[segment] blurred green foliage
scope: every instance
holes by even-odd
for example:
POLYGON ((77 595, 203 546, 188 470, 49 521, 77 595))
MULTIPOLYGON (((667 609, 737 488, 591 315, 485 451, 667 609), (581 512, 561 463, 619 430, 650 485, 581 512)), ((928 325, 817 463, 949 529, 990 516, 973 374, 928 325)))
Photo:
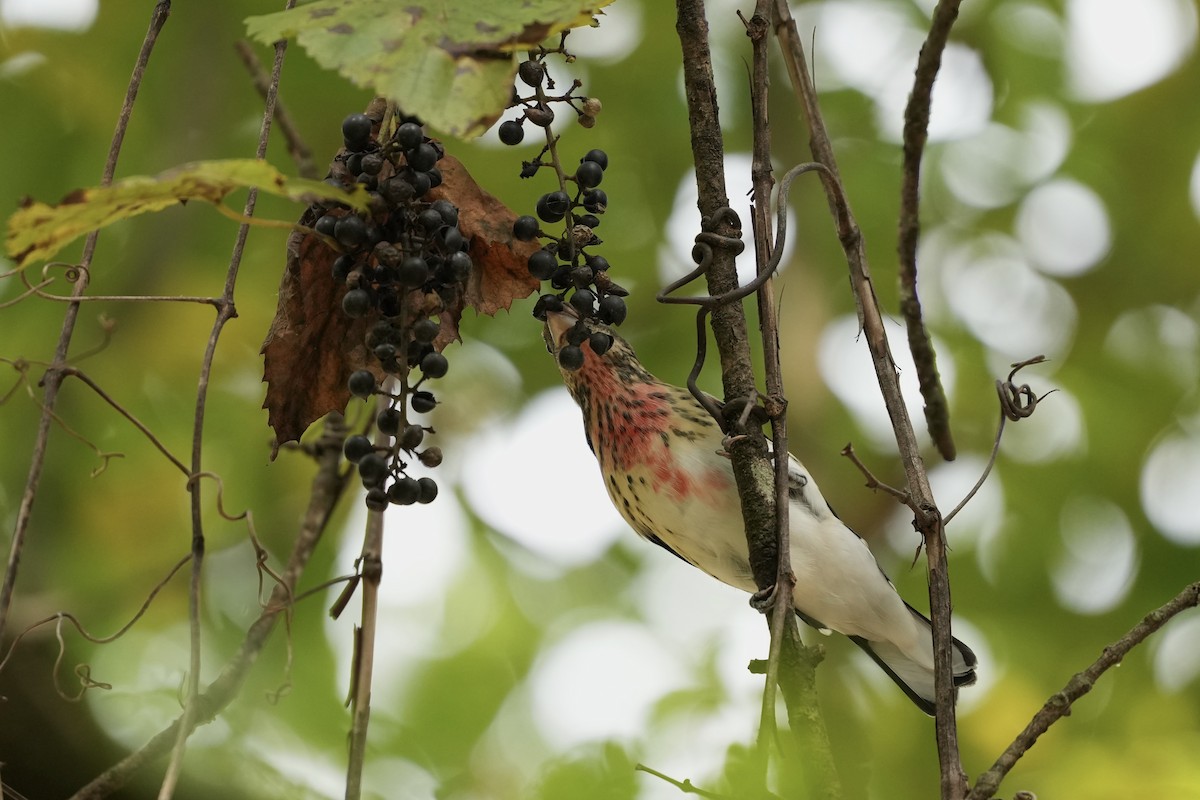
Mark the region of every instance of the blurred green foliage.
MULTIPOLYGON (((1027 192, 1062 175, 1090 187, 1106 209, 1111 245, 1093 269, 1038 279, 1062 288, 1075 312, 1052 363, 1021 374, 1038 391, 1060 387, 1043 402, 1048 428, 1014 426, 990 485, 1003 489, 983 520, 950 527, 955 612, 981 647, 981 686, 964 692, 959 734, 968 775, 985 770, 1051 692, 1200 572, 1195 540, 1166 537, 1147 512, 1144 467, 1155 446, 1172 436, 1197 444, 1198 224, 1187 191, 1200 145, 1200 75, 1192 36, 1185 60, 1152 85, 1111 101, 1088 101, 1071 94, 1061 46, 1022 40, 1005 21, 1018 12, 1061 25, 1059 4, 992 0, 967 5, 953 38, 978 53, 995 92, 991 121, 1019 128, 1031 102, 1049 104, 1066 124, 1069 146, 1059 165, 1030 183, 997 172, 1015 186, 1010 200, 971 208, 953 190, 955 142, 933 142, 926 165, 922 287, 943 360, 953 360, 952 421, 964 459, 990 450, 996 415, 993 383, 1014 357, 990 339, 986 345, 956 290, 996 291, 983 305, 1009 308, 1005 292, 949 277, 954 248, 1014 235, 1027 192), (1116 587, 1086 614, 1061 586, 1064 567, 1083 563, 1082 588, 1118 560, 1116 587), (1126 533, 1080 543, 1065 536, 1080 508, 1115 509, 1126 533), (1028 455, 1073 424, 1079 429, 1046 456, 1028 455)), ((466 503, 464 553, 445 583, 380 621, 394 658, 380 657, 367 786, 380 797, 617 798, 676 796, 676 790, 632 768, 638 761, 721 792, 758 717, 752 703, 737 705, 711 654, 747 642, 706 634, 679 654, 688 672, 671 679, 638 731, 574 744, 539 725, 533 683, 570 629, 607 619, 639 627, 650 618, 644 583, 667 557, 625 533, 596 559, 565 566, 489 528, 466 503)), ((190 544, 186 482, 145 439, 79 383, 67 383, 56 413, 99 450, 121 452, 99 476, 93 450, 55 427, 14 600, 12 631, 64 609, 101 635, 118 628, 190 544)), ((595 129, 563 128, 565 152, 604 148, 612 159, 604 184, 613 205, 599 231, 616 280, 634 289, 625 331, 652 372, 680 383, 694 356, 691 315, 653 302, 674 192, 692 165, 670 4, 619 0, 641 24, 637 48, 619 60, 582 57, 571 69, 605 108, 595 129)), ((62 678, 80 661, 114 688, 72 705, 53 693, 54 635, 46 628, 26 639, 0 678, 0 777, 29 797, 65 796, 175 717, 186 658, 186 581, 174 580, 127 638, 99 648, 68 634, 62 678)), ((181 797, 339 796, 344 767, 349 619, 328 623, 323 593, 297 607, 288 632, 279 628, 235 706, 194 738, 181 797)), ((1135 651, 1036 746, 1001 788, 1055 798, 1200 797, 1200 650, 1195 611, 1168 625, 1192 631, 1167 650, 1160 637, 1135 651)), ((87 32, 6 29, 0 42, 0 171, 7 214, 25 194, 50 203, 75 188, 95 185, 152 3, 104 3, 87 32)), ((854 312, 838 245, 816 182, 794 188, 796 253, 779 282, 792 443, 849 523, 868 538, 905 596, 923 606, 923 570, 907 568, 916 540, 890 498, 863 492, 861 476, 837 454, 849 439, 882 479, 900 479, 894 455, 828 387, 829 365, 818 357, 827 324, 854 312)), ((233 49, 246 16, 279 10, 255 0, 232 9, 221 3, 176 3, 147 71, 117 175, 154 174, 183 162, 252 154, 262 105, 233 49)), ((312 464, 290 452, 271 464, 258 349, 275 310, 285 233, 253 230, 237 286, 238 318, 222 333, 205 428, 204 467, 223 476, 226 509, 252 509, 256 531, 276 559, 285 559, 306 499, 312 464)), ((84 305, 73 353, 102 342, 101 314, 117 323, 110 345, 78 364, 186 459, 200 361, 212 321, 210 306, 103 302, 84 305)), ((835 637, 819 676, 834 749, 849 797, 933 797, 937 783, 932 725, 890 687, 867 683, 854 647, 835 637)), ((436 424, 447 453, 441 503, 462 503, 453 478, 479 435, 507 424, 527 400, 559 382, 524 300, 510 314, 464 321, 465 347, 453 349, 436 424), (486 342, 488 369, 455 371, 472 342, 486 342)), ((236 228, 209 208, 191 205, 117 224, 100 237, 90 293, 219 295, 236 228)), ((816 81, 885 307, 893 310, 899 146, 878 131, 872 98, 826 74, 819 26, 816 81)), ((16 387, 0 410, 0 517, 12 532, 38 416, 38 378, 56 343, 64 305, 33 298, 0 310, 0 395, 16 387)), ((257 586, 244 523, 222 520, 207 487, 206 680, 212 679, 257 613, 257 586)), ((340 121, 371 98, 291 49, 280 95, 320 162, 340 146, 340 121)), ((711 4, 728 151, 749 150, 744 35, 730 3, 711 4)), ((520 164, 537 150, 448 141, 481 185, 526 214, 546 182, 517 180, 520 164)), ((359 534, 360 498, 349 499, 301 584, 308 588, 345 572, 359 534)), ((783 71, 774 73, 772 137, 779 167, 806 160, 807 145, 783 71)), ((403 521, 385 550, 385 585, 420 539, 450 534, 403 521)), ((664 678, 650 653, 628 652, 630 693, 664 678)), ((898 14, 920 30, 924 4, 896 2, 819 4, 898 14)), ((522 445, 553 464, 562 442, 582 438, 576 427, 522 445)), ((763 626, 735 591, 721 596, 747 630, 763 626)), ((260 198, 260 215, 292 220, 300 209, 278 198, 260 198)), ((592 677, 581 671, 561 700, 587 699, 592 677)), ((274 135, 267 160, 290 172, 286 148, 274 135)), ((1015 336, 1031 327, 1018 301, 1007 323, 1015 336)), ((1197 467, 1179 461, 1177 495, 1197 467)), ((0 303, 21 291, 11 277, 0 284, 0 303)), ((151 796, 153 773, 125 797, 151 796)), ((667 650, 682 644, 647 622, 667 650)), ((750 647, 734 660, 766 656, 750 647)))

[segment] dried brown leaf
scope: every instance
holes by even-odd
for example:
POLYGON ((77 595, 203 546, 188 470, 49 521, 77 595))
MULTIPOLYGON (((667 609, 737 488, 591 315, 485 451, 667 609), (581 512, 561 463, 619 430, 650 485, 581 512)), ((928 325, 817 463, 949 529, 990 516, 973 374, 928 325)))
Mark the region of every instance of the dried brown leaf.
MULTIPOLYGON (((264 380, 268 385, 264 406, 275 435, 275 452, 282 443, 298 439, 310 424, 331 411, 344 409, 350 397, 346 384, 351 371, 370 368, 380 380, 384 375, 365 345, 366 335, 378 318, 373 314, 353 321, 342 313, 341 302, 347 288, 332 278, 332 262, 338 255, 314 234, 295 232, 288 238, 286 267, 280 287, 277 312, 264 343, 264 380)), ((468 242, 474 267, 465 289, 449 305, 439 295, 414 292, 406 302, 414 313, 441 316, 441 330, 434 345, 440 350, 459 337, 459 322, 465 306, 490 316, 537 290, 540 284, 528 273, 527 260, 538 244, 513 240, 512 227, 516 215, 494 196, 480 188, 461 163, 447 154, 439 163, 444 182, 429 193, 428 201, 445 198, 459 207, 459 227, 468 242)), ((299 223, 311 228, 317 215, 309 209, 299 223)))

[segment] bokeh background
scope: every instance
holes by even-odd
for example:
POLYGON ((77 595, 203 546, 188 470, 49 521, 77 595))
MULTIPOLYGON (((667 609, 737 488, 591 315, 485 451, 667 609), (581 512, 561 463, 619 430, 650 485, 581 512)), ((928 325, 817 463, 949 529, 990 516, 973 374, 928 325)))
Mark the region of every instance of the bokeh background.
MULTIPOLYGON (((960 739, 969 775, 984 770, 1050 694, 1143 616, 1200 575, 1200 65, 1196 58, 1197 8, 1190 0, 976 0, 965 4, 937 86, 925 173, 920 287, 950 396, 959 459, 926 458, 942 510, 953 508, 984 466, 998 416, 993 382, 1014 362, 1043 352, 1051 360, 1021 374, 1045 399, 1033 418, 1008 427, 993 477, 949 529, 956 632, 981 655, 980 683, 960 697, 960 739)), ((637 762, 720 791, 726 757, 753 740, 761 685, 744 667, 767 652, 766 627, 741 596, 636 539, 611 509, 527 300, 495 318, 467 318, 431 421, 446 452, 436 503, 389 512, 368 773, 368 790, 385 798, 670 798, 678 791, 632 768, 637 762)), ((691 312, 655 305, 655 289, 682 272, 698 225, 673 9, 664 3, 616 0, 596 28, 570 36, 577 62, 551 70, 557 80, 579 77, 605 107, 594 130, 562 124, 564 158, 605 148, 610 209, 599 231, 616 279, 633 290, 625 331, 652 372, 681 383, 694 356, 691 312)), ((55 428, 14 601, 13 631, 62 609, 76 613, 100 636, 119 628, 190 544, 185 483, 144 438, 78 383, 68 383, 57 407, 64 424, 101 450, 121 452, 99 476, 96 452, 55 428)), ((824 494, 871 546, 910 602, 925 607, 924 569, 909 567, 918 540, 902 507, 868 489, 839 451, 849 440, 882 480, 902 480, 823 196, 814 181, 794 188, 792 243, 778 283, 792 448, 819 478, 824 494)), ((152 2, 0 0, 0 208, 96 184, 152 2)), ((174 580, 126 637, 99 647, 68 633, 61 677, 70 689, 77 662, 113 687, 67 703, 54 692, 55 637, 48 627, 26 638, 0 678, 0 779, 29 798, 64 796, 177 716, 187 657, 185 580, 174 580)), ((325 614, 336 588, 297 607, 291 627, 292 670, 280 628, 236 704, 192 739, 181 797, 334 797, 342 795, 353 607, 336 623, 325 614)), ((1134 652, 1033 749, 1002 787, 1047 797, 1200 798, 1200 612, 1188 612, 1134 652)), ((794 5, 884 307, 893 311, 901 114, 933 0, 832 0, 794 5)), ((279 3, 176 3, 150 64, 117 175, 152 174, 184 161, 253 155, 262 106, 233 48, 245 16, 277 10, 279 3)), ((257 533, 277 558, 287 557, 313 467, 295 453, 271 463, 258 350, 274 312, 285 234, 253 230, 236 295, 239 317, 225 329, 214 367, 203 463, 224 478, 226 507, 252 510, 257 533)), ((103 340, 101 317, 117 323, 111 345, 79 364, 181 455, 187 454, 198 370, 213 311, 197 304, 86 304, 72 350, 79 354, 103 340)), ((847 641, 834 637, 819 673, 823 707, 848 797, 933 797, 937 787, 932 725, 847 641)), ((92 272, 93 294, 220 294, 236 227, 196 203, 117 225, 103 233, 92 272)), ((0 309, 0 516, 10 537, 29 462, 41 366, 52 354, 65 306, 34 298, 0 309)), ((209 502, 204 680, 216 674, 258 612, 257 581, 245 524, 223 521, 209 502)), ((731 1, 709 4, 730 174, 729 193, 748 221, 748 43, 731 1)), ((290 48, 280 95, 320 162, 340 145, 340 120, 370 97, 290 48)), ((493 131, 478 142, 447 142, 484 186, 524 214, 548 184, 516 177, 537 146, 501 147, 493 131)), ((358 496, 348 498, 302 583, 308 587, 352 570, 365 515, 358 496)), ((806 158, 807 145, 784 71, 773 71, 772 135, 779 172, 806 158)), ((261 215, 292 220, 299 208, 264 197, 261 215)), ((150 797, 159 776, 153 770, 123 797, 150 797)), ((268 159, 294 170, 277 135, 268 159)), ((14 300, 21 284, 0 281, 0 304, 14 300)))

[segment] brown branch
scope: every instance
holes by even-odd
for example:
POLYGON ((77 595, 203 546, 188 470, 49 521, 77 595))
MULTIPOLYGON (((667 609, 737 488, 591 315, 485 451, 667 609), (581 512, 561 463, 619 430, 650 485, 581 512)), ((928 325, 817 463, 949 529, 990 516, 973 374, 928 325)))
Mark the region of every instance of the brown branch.
MULTIPOLYGON (((771 419, 774 460, 774 493, 777 512, 775 530, 778 559, 772 591, 773 602, 768 620, 771 637, 767 671, 761 707, 757 746, 764 755, 775 735, 776 699, 780 655, 786 623, 793 625, 792 604, 795 576, 791 569, 788 492, 788 472, 786 419, 779 353, 778 324, 774 303, 773 282, 769 277, 756 294, 764 351, 764 374, 767 397, 777 398, 771 419)), ((753 202, 751 212, 757 274, 762 274, 771 260, 773 237, 770 222, 770 200, 774 183, 770 154, 771 145, 768 113, 769 77, 767 58, 769 31, 767 0, 758 0, 751 20, 742 17, 752 48, 750 95, 753 136, 751 177, 753 202)))
MULTIPOLYGON (((54 411, 80 307, 79 302, 71 302, 67 307, 52 363, 42 380, 45 390, 26 483, 15 522, 3 584, 0 588, 0 641, 4 640, 9 610, 30 521, 45 461, 50 427, 55 418, 54 411)), ((170 0, 158 0, 153 9, 148 29, 136 60, 104 166, 101 182, 102 187, 111 185, 124 138, 144 73, 158 36, 170 13, 170 0)), ((94 257, 99 231, 92 231, 85 240, 80 264, 82 269, 73 285, 73 296, 83 295, 87 284, 87 271, 94 257)))
POLYGON ((1200 605, 1200 581, 1186 587, 1170 601, 1147 615, 1121 638, 1105 648, 1099 658, 1083 671, 1073 675, 1061 691, 1051 696, 989 770, 982 774, 966 800, 990 800, 1004 777, 1050 726, 1070 713, 1073 703, 1089 692, 1101 675, 1111 668, 1120 664, 1129 652, 1158 630, 1180 612, 1200 605))
MULTIPOLYGON (((741 234, 735 216, 721 212, 729 207, 724 178, 724 154, 703 0, 677 0, 677 31, 682 47, 685 86, 702 229, 714 228, 712 240, 732 239, 741 234)), ((760 434, 738 437, 730 444, 730 455, 743 510, 753 575, 760 590, 774 585, 777 560, 775 541, 775 513, 770 464, 767 458, 764 437, 760 434)), ((749 355, 749 344, 744 311, 740 303, 728 302, 711 309, 711 325, 720 355, 723 388, 727 401, 742 400, 751 404, 758 395, 749 355)), ((711 247, 711 262, 704 274, 711 297, 738 291, 734 249, 727 246, 711 247)))
MULTIPOLYGON (((744 308, 733 299, 739 288, 734 258, 741 249, 739 224, 735 213, 730 212, 724 177, 724 152, 709 42, 709 31, 703 0, 676 0, 676 29, 680 42, 702 232, 697 249, 710 296, 723 302, 702 306, 697 324, 701 326, 705 312, 711 312, 711 325, 719 353, 727 409, 735 414, 739 409, 734 401, 755 404, 758 393, 752 365, 744 308)), ((740 499, 751 568, 759 591, 768 591, 777 583, 778 561, 775 497, 765 439, 756 425, 744 433, 726 439, 740 499)), ((766 752, 760 749, 760 778, 766 784, 766 752)), ((703 360, 702 341, 698 345, 697 367, 703 360)), ((693 371, 688 387, 696 394, 693 371)), ((729 431, 728 420, 721 427, 729 431)))
POLYGON ((800 639, 792 603, 796 577, 792 569, 790 549, 789 476, 790 462, 787 433, 786 401, 781 368, 778 318, 771 276, 781 260, 786 237, 787 197, 790 184, 802 171, 789 172, 778 191, 778 235, 774 237, 771 222, 771 192, 773 184, 769 116, 769 67, 768 63, 770 0, 758 0, 753 16, 745 22, 752 45, 751 106, 753 129, 752 164, 753 205, 751 214, 758 276, 768 276, 756 293, 763 346, 767 410, 771 425, 774 460, 774 496, 777 510, 775 534, 778 557, 770 618, 771 646, 767 666, 758 740, 759 749, 766 753, 766 737, 775 731, 775 685, 782 686, 791 731, 808 759, 803 773, 810 796, 832 799, 843 795, 816 689, 816 667, 823 658, 823 649, 806 647, 800 639))
POLYGON ((196 712, 190 715, 186 712, 134 752, 99 776, 72 796, 72 800, 97 800, 107 797, 128 783, 136 772, 170 752, 183 731, 186 736, 195 728, 212 720, 236 697, 281 614, 290 613, 297 599, 295 588, 329 521, 338 500, 344 492, 350 473, 341 473, 339 469, 346 429, 339 414, 326 418, 325 430, 316 444, 317 471, 313 479, 309 503, 286 567, 259 617, 249 628, 238 652, 193 703, 196 712))
POLYGON ((823 184, 848 264, 859 316, 907 478, 907 489, 915 505, 914 524, 925 540, 933 633, 936 717, 935 724, 943 800, 958 800, 966 795, 966 780, 958 750, 952 671, 951 601, 944 531, 900 389, 897 370, 889 348, 879 305, 872 283, 861 233, 847 203, 832 148, 807 68, 802 42, 785 0, 774 0, 773 10, 775 30, 794 89, 804 109, 811 139, 810 144, 815 160, 825 166, 823 184))
POLYGON ((933 87, 950 31, 957 17, 960 0, 939 0, 934 11, 929 32, 919 54, 913 87, 904 115, 902 180, 898 238, 900 309, 905 319, 910 349, 912 353, 924 403, 924 412, 929 433, 943 458, 948 461, 955 459, 956 451, 949 424, 948 404, 937 368, 936 356, 929 333, 923 321, 921 305, 917 290, 917 248, 920 230, 919 193, 921 162, 927 138, 933 87))
MULTIPOLYGON (((382 576, 383 564, 382 560, 384 512, 372 509, 368 512, 359 564, 362 592, 361 625, 356 628, 356 642, 354 662, 352 668, 352 687, 350 699, 352 707, 352 723, 349 735, 349 752, 345 793, 346 800, 358 800, 361 796, 370 713, 370 702, 373 676, 378 610, 378 592, 382 576)), ((389 436, 376 430, 375 446, 385 448, 389 446, 389 436)), ((388 406, 389 398, 381 393, 378 405, 380 411, 388 406)))

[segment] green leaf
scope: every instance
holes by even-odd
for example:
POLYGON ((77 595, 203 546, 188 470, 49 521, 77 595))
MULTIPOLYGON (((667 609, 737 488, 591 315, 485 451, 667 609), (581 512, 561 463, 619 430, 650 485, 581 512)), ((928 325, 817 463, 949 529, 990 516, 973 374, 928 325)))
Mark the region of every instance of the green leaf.
POLYGON ((248 187, 307 203, 319 200, 333 200, 365 211, 368 193, 360 187, 350 193, 318 181, 287 177, 266 161, 251 159, 232 159, 188 163, 154 176, 135 176, 116 182, 111 186, 75 190, 54 206, 29 199, 9 218, 5 252, 22 267, 35 260, 48 259, 79 236, 131 217, 163 209, 192 200, 203 200, 220 206, 222 199, 235 190, 248 187))
POLYGON ((474 0, 318 0, 293 9, 246 19, 248 35, 265 44, 292 37, 323 67, 332 68, 356 84, 399 103, 405 113, 414 114, 439 131, 461 137, 477 136, 493 124, 510 101, 516 66, 512 53, 536 46, 550 36, 575 27, 596 24, 593 14, 613 0, 524 0, 520 2, 482 2, 474 0))

